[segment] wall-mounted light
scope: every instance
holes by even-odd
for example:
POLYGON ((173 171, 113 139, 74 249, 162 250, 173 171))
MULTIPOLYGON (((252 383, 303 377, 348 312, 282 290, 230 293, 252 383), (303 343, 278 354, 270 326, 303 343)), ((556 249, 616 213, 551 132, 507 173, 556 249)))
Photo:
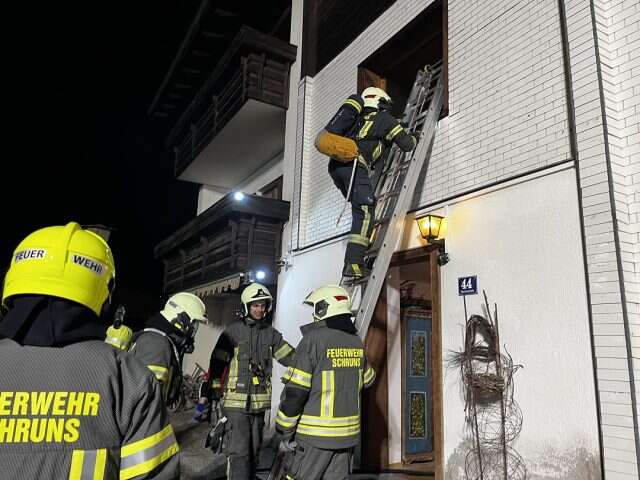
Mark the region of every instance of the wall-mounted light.
POLYGON ((449 257, 445 250, 444 239, 440 239, 438 238, 441 233, 444 217, 438 215, 429 214, 421 216, 415 218, 422 237, 430 244, 438 246, 439 255, 438 256, 438 264, 442 266, 449 262, 449 257))

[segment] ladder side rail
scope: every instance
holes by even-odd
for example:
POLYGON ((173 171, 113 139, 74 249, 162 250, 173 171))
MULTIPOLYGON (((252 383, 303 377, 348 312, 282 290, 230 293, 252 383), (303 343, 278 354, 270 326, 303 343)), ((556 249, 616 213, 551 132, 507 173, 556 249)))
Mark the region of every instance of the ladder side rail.
POLYGON ((428 120, 425 124, 427 128, 414 152, 410 166, 405 177, 407 179, 397 199, 396 209, 385 233, 383 243, 363 293, 356 320, 359 335, 364 341, 372 316, 392 256, 398 241, 404 229, 405 217, 414 194, 420 171, 426 162, 428 167, 428 162, 442 103, 442 77, 440 76, 436 85, 433 98, 429 108, 428 120))

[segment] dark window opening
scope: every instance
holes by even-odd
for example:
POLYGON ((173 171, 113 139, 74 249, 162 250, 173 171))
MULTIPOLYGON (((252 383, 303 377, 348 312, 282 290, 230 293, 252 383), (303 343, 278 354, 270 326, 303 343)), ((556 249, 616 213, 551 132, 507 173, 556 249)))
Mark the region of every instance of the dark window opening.
POLYGON ((283 176, 280 176, 275 180, 266 185, 260 189, 261 196, 268 198, 282 200, 283 180, 283 176))
POLYGON ((418 70, 426 65, 432 65, 443 60, 444 89, 443 104, 443 116, 448 112, 447 44, 447 21, 446 12, 447 0, 438 0, 422 12, 363 62, 358 67, 358 93, 370 86, 375 86, 383 89, 389 94, 393 101, 393 114, 399 118, 402 114, 418 70))
POLYGON ((385 11, 393 4, 395 0, 307 0, 304 4, 303 47, 301 76, 313 76, 328 64, 385 11))

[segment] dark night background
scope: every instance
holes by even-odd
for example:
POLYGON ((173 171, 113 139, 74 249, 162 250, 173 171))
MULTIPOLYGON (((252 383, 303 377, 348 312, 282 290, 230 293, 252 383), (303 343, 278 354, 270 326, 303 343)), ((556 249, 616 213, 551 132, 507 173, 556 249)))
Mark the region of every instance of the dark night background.
POLYGON ((173 179, 173 155, 164 148, 163 142, 168 126, 147 114, 147 110, 169 67, 199 5, 198 0, 136 0, 127 2, 43 2, 4 6, 4 24, 11 29, 5 33, 3 63, 5 90, 4 132, 2 230, 0 237, 0 269, 2 275, 18 242, 29 233, 44 226, 62 224, 72 220, 85 224, 104 224, 118 229, 110 239, 116 262, 118 297, 134 310, 154 309, 160 305, 162 270, 160 262, 153 259, 153 246, 195 215, 197 186, 173 179))

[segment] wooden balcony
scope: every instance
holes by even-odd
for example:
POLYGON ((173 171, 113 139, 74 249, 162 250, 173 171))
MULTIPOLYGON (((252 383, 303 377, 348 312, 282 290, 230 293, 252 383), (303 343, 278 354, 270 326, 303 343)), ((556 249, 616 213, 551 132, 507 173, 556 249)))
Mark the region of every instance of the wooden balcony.
POLYGON ((244 26, 240 30, 229 48, 199 92, 173 128, 166 140, 167 146, 173 147, 176 177, 180 176, 184 171, 238 113, 248 101, 252 100, 283 111, 288 107, 290 65, 296 59, 296 47, 278 39, 244 26))
POLYGON ((275 283, 276 262, 280 256, 281 234, 283 223, 289 218, 289 202, 273 199, 249 195, 239 202, 230 194, 225 197, 156 246, 155 257, 162 260, 164 265, 164 292, 170 293, 185 289, 191 289, 219 279, 250 271, 264 270, 267 274, 266 283, 275 283))

